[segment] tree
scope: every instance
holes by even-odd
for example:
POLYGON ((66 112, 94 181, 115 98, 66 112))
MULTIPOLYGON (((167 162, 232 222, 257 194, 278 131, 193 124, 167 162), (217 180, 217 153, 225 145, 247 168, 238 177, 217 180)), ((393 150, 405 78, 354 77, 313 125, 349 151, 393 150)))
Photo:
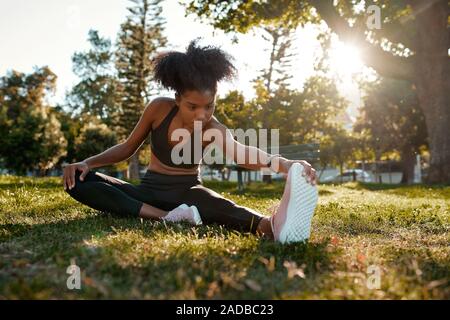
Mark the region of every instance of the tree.
POLYGON ((110 40, 100 37, 97 30, 89 30, 88 36, 88 40, 92 48, 85 52, 77 52, 72 56, 73 68, 73 72, 80 78, 80 82, 73 87, 66 98, 68 105, 73 112, 79 115, 85 114, 94 116, 100 119, 104 123, 110 126, 117 126, 117 118, 120 102, 120 97, 117 92, 120 92, 120 84, 115 73, 113 61, 114 56, 110 40))
MULTIPOLYGON (((289 119, 288 115, 290 104, 289 98, 293 92, 289 90, 288 80, 292 78, 288 71, 291 67, 291 60, 294 55, 292 52, 292 42, 294 38, 293 31, 279 22, 274 24, 265 26, 261 28, 264 32, 262 35, 263 39, 269 44, 270 49, 270 53, 267 67, 261 70, 260 74, 254 82, 254 86, 257 94, 253 103, 259 111, 258 115, 258 119, 262 128, 281 128, 277 120, 280 119, 289 119)), ((289 130, 284 129, 281 133, 280 142, 282 145, 286 139, 286 134, 289 130)))
POLYGON ((429 183, 450 183, 450 106, 450 67, 448 51, 449 47, 449 0, 422 1, 418 0, 389 0, 351 1, 319 0, 297 1, 291 0, 269 1, 247 1, 239 0, 219 2, 211 0, 190 0, 186 6, 189 11, 209 20, 217 28, 230 32, 246 32, 255 26, 259 26, 275 21, 281 21, 294 28, 303 23, 325 21, 330 29, 334 31, 343 41, 359 47, 362 53, 361 57, 367 66, 371 67, 382 76, 409 81, 414 83, 421 108, 425 117, 428 132, 431 158, 430 162, 429 183), (370 22, 373 17, 372 10, 367 14, 369 8, 383 9, 382 25, 380 29, 373 28, 370 22))
POLYGON ((353 128, 354 147, 354 151, 353 155, 356 163, 357 160, 361 161, 361 169, 365 171, 366 169, 366 163, 371 160, 375 160, 375 152, 372 144, 374 141, 372 136, 370 130, 363 128, 357 128, 358 124, 353 128))
POLYGON ((294 55, 291 48, 294 37, 292 30, 281 25, 271 25, 261 28, 266 33, 262 35, 263 39, 270 44, 270 53, 268 67, 260 71, 261 75, 256 79, 263 81, 267 91, 271 94, 281 86, 287 86, 287 81, 293 77, 288 72, 291 67, 291 59, 294 55))
POLYGON ((77 160, 82 160, 87 158, 95 154, 100 153, 118 143, 116 133, 111 130, 106 124, 98 122, 93 119, 93 121, 88 122, 81 128, 80 133, 75 140, 75 148, 77 160))
MULTIPOLYGON (((119 33, 116 54, 116 66, 122 88, 120 93, 121 97, 120 124, 119 138, 122 139, 129 135, 139 119, 151 94, 151 59, 158 49, 166 46, 167 41, 163 34, 163 27, 164 21, 161 16, 162 9, 160 5, 161 0, 129 0, 135 5, 128 8, 130 14, 122 25, 119 33)), ((131 157, 129 169, 131 179, 139 179, 139 150, 131 157)))
POLYGON ((336 165, 339 167, 341 176, 342 177, 344 166, 351 158, 354 152, 355 148, 355 140, 353 136, 345 130, 338 127, 336 127, 330 130, 330 134, 325 136, 321 138, 320 151, 320 160, 322 168, 323 168, 319 175, 320 176, 325 168, 329 165, 336 165), (331 135, 331 130, 333 132, 331 135))
POLYGON ((245 130, 253 127, 256 120, 257 115, 257 111, 254 106, 247 102, 245 98, 241 92, 237 91, 230 91, 222 98, 219 97, 216 102, 216 109, 214 113, 218 120, 229 128, 241 128, 245 130))
POLYGON ((396 151, 401 155, 403 176, 402 183, 412 183, 414 176, 415 155, 427 144, 427 134, 424 116, 421 109, 420 109, 416 93, 411 87, 410 83, 403 81, 388 79, 382 79, 377 83, 367 88, 367 96, 362 110, 362 114, 354 130, 361 131, 366 129, 370 132, 371 140, 371 144, 382 152, 396 151))
POLYGON ((66 154, 62 157, 60 159, 58 164, 62 164, 63 162, 70 163, 76 161, 77 157, 75 147, 75 140, 79 133, 83 124, 83 117, 74 114, 69 111, 65 111, 62 105, 58 105, 53 108, 54 113, 61 125, 61 130, 67 142, 66 154))
POLYGON ((48 67, 36 68, 33 73, 28 75, 15 71, 8 72, 6 76, 0 78, 0 157, 5 166, 19 174, 24 174, 29 170, 38 170, 42 175, 57 163, 60 157, 64 155, 67 143, 60 129, 60 124, 51 107, 45 104, 45 98, 46 94, 55 90, 56 76, 48 67))

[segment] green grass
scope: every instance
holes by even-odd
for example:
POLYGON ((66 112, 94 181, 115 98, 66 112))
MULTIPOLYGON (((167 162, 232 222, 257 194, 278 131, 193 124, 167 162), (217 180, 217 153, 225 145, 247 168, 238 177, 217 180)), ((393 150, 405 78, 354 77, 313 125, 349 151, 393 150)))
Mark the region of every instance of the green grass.
MULTIPOLYGON (((59 178, 0 177, 0 299, 77 299, 81 298, 168 299, 305 299, 450 299, 450 187, 416 186, 404 187, 369 184, 324 185, 319 187, 320 197, 312 228, 310 243, 285 245, 214 226, 191 227, 185 224, 167 224, 137 219, 119 219, 84 206, 71 199, 62 189, 59 178), (69 275, 65 272, 73 259, 81 269, 82 290, 68 290, 65 284, 69 275), (369 265, 376 265, 381 272, 380 290, 367 288, 369 265)), ((242 205, 248 206, 268 214, 268 208, 274 204, 280 196, 284 185, 280 182, 269 185, 254 183, 245 194, 236 193, 236 184, 215 182, 204 184, 242 205)))

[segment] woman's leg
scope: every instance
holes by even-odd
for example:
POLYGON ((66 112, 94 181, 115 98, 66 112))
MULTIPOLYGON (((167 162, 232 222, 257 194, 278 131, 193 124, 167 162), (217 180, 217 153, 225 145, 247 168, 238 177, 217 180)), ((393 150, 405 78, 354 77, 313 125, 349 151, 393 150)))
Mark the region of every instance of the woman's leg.
POLYGON ((196 206, 200 214, 204 224, 217 223, 236 230, 247 232, 264 234, 270 237, 271 232, 270 223, 268 218, 252 209, 238 205, 232 201, 223 197, 216 192, 201 185, 195 185, 184 192, 181 201, 186 204, 196 206))
POLYGON ((74 188, 65 191, 76 200, 88 206, 97 210, 110 212, 119 216, 127 216, 149 218, 153 218, 157 219, 166 215, 167 211, 162 210, 150 205, 151 200, 151 195, 148 191, 144 191, 139 187, 119 179, 97 172, 89 172, 85 177, 83 181, 79 179, 81 172, 77 171, 75 176, 76 182, 74 188))

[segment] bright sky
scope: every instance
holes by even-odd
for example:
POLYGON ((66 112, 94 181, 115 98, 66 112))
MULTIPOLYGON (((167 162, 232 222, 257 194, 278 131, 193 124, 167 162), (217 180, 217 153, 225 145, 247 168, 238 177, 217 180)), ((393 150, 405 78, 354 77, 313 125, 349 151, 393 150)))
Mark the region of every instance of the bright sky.
MULTIPOLYGON (((126 8, 131 3, 126 0, 41 0, 37 1, 23 0, 6 1, 0 0, 0 42, 2 46, 0 53, 0 76, 5 75, 6 71, 12 69, 27 73, 32 72, 32 67, 48 65, 58 76, 56 96, 51 101, 62 102, 65 91, 70 89, 77 81, 77 77, 73 74, 71 58, 74 52, 88 49, 87 35, 89 29, 98 30, 101 36, 109 38, 115 42, 120 25, 128 13, 126 8)), ((165 34, 169 43, 169 48, 182 51, 192 39, 200 36, 204 39, 202 43, 220 46, 235 57, 240 76, 234 83, 222 84, 219 94, 235 89, 242 90, 248 99, 254 95, 251 81, 256 77, 258 71, 267 65, 268 59, 267 43, 261 38, 252 34, 240 35, 238 44, 232 44, 231 36, 199 22, 195 16, 184 17, 184 10, 177 0, 165 0, 163 4, 163 14, 167 22, 165 34)), ((351 79, 351 75, 360 71, 362 67, 355 50, 337 43, 332 54, 333 70, 341 75, 344 81, 338 85, 342 93, 351 103, 349 114, 353 117, 360 100, 359 90, 351 79)), ((295 44, 297 55, 295 65, 292 71, 294 78, 292 83, 293 87, 300 88, 304 80, 312 74, 315 54, 320 46, 315 38, 318 31, 313 25, 297 31, 295 44)))

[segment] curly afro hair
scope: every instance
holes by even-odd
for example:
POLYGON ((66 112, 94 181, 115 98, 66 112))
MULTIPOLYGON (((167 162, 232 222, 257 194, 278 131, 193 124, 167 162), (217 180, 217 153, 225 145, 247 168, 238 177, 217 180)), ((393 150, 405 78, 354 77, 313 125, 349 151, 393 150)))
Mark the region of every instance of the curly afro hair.
POLYGON ((217 83, 222 80, 231 80, 235 77, 237 73, 236 69, 232 63, 233 58, 229 55, 217 47, 209 46, 201 47, 197 45, 198 38, 191 41, 185 53, 174 51, 159 53, 153 60, 154 79, 165 88, 174 90, 178 94, 182 94, 187 90, 196 90, 201 91, 210 90, 216 93, 217 87, 217 83))

